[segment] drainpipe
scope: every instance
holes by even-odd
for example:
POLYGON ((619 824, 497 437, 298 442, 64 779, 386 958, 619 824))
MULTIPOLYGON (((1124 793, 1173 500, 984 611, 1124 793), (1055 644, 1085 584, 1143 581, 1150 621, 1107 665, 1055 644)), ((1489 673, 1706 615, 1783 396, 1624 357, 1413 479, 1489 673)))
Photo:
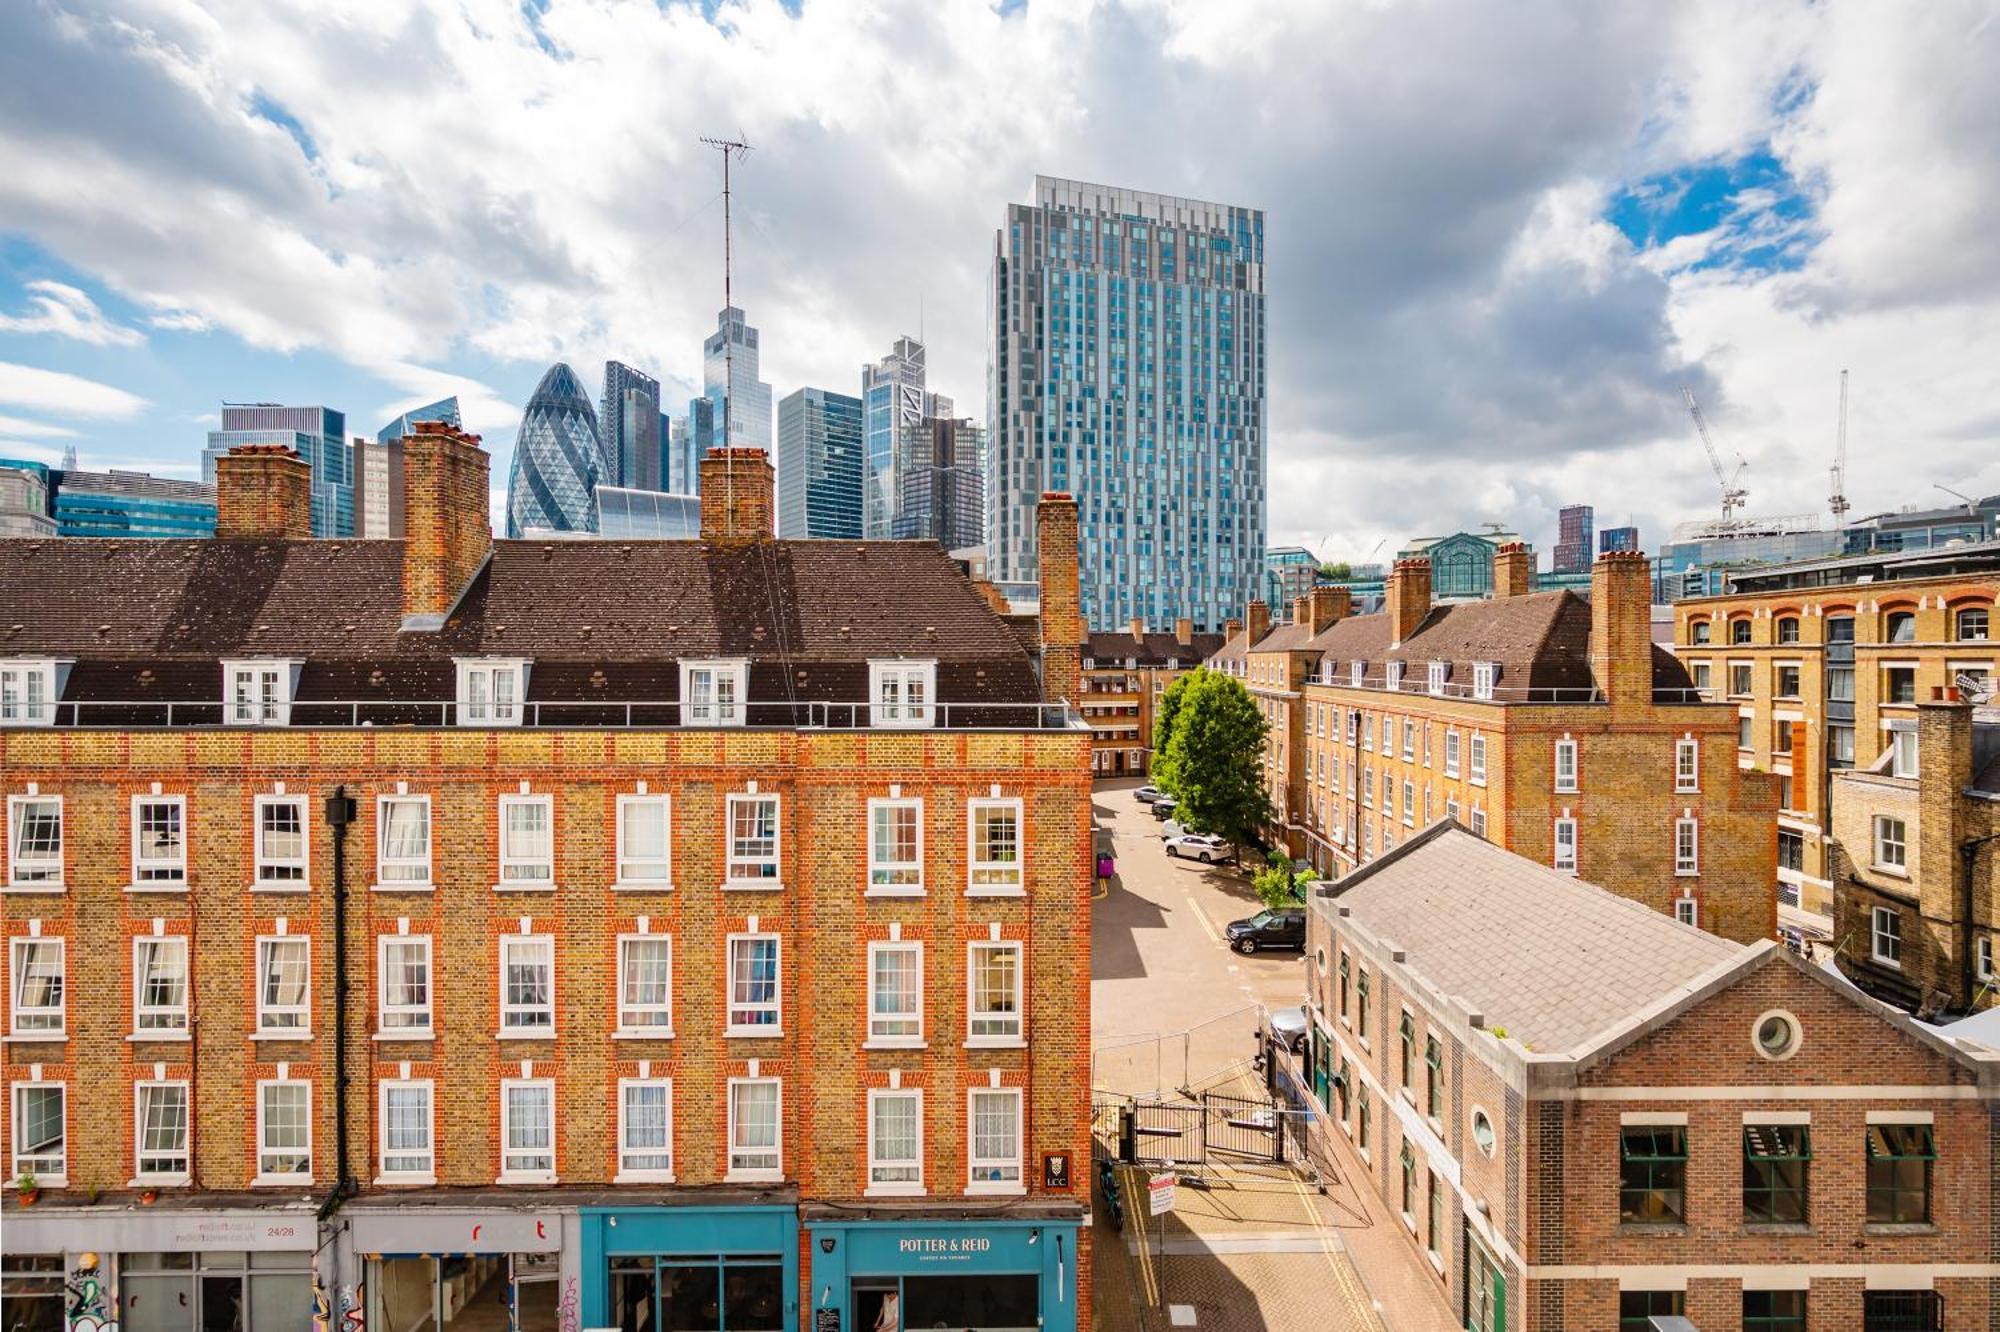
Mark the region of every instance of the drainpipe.
POLYGON ((347 1016, 348 1004, 345 845, 347 830, 356 817, 356 801, 345 794, 344 786, 337 786, 325 804, 326 822, 331 830, 334 920, 334 1059, 335 1127, 337 1162, 336 1186, 318 1210, 318 1218, 322 1223, 336 1210, 342 1201, 357 1190, 357 1183, 350 1170, 347 1055, 347 1016))

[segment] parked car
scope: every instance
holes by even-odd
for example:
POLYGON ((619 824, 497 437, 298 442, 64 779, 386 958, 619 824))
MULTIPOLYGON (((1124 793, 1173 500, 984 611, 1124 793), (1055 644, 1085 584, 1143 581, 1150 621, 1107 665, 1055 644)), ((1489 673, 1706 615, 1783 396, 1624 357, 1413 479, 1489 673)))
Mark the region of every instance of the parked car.
POLYGON ((1183 824, 1176 820, 1168 819, 1163 824, 1161 830, 1161 840, 1166 842, 1188 834, 1190 830, 1183 824))
POLYGON ((1268 1029, 1273 1039, 1294 1055, 1303 1053, 1308 1033, 1306 1012, 1302 1006, 1295 1006, 1272 1011, 1268 1018, 1268 1029))
POLYGON ((1260 948, 1305 948, 1305 910, 1301 908, 1265 909, 1250 917, 1231 922, 1225 928, 1225 936, 1231 947, 1244 954, 1254 953, 1260 948))
POLYGON ((1177 808, 1177 802, 1171 797, 1162 796, 1152 803, 1152 815, 1159 820, 1168 820, 1177 808))
POLYGON ((1134 799, 1143 804, 1151 804, 1163 798, 1164 794, 1159 788, 1151 785, 1142 785, 1133 792, 1134 799))
POLYGON ((1218 863, 1232 858, 1235 853, 1234 846, 1221 836, 1206 834, 1190 833, 1166 840, 1165 849, 1169 857, 1194 859, 1204 864, 1218 863))

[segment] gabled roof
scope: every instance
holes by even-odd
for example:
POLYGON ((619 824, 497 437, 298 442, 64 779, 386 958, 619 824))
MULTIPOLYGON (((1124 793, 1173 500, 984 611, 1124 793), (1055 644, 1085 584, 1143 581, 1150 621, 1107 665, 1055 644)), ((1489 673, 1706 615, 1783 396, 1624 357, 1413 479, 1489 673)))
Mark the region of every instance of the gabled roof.
POLYGON ((1184 666, 1191 666, 1206 659, 1223 645, 1223 637, 1220 633, 1198 632, 1190 634, 1190 642, 1184 645, 1169 631, 1153 631, 1136 640, 1129 631, 1092 631, 1086 646, 1086 654, 1101 663, 1135 660, 1141 667, 1163 667, 1170 661, 1177 661, 1184 666))

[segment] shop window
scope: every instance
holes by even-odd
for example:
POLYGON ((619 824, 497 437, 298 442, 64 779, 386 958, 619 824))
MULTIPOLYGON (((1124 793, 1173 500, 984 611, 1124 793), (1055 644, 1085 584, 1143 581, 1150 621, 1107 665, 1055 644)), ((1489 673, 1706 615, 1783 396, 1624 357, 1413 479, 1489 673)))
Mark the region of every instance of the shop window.
POLYGON ((120 1254, 117 1290, 120 1326, 127 1329, 229 1329, 233 1332, 276 1332, 301 1326, 302 1311, 312 1308, 310 1253, 303 1251, 197 1252, 120 1254))
POLYGON ((670 810, 668 797, 663 795, 620 795, 617 800, 617 828, 618 858, 616 887, 670 887, 670 810))
POLYGON ((852 1288, 853 1328, 860 1332, 870 1329, 965 1328, 1036 1328, 1042 1325, 1039 1279, 1031 1273, 856 1278, 852 1288))
POLYGON ((1743 1207, 1745 1223, 1768 1224, 1805 1224, 1807 1220, 1809 1170, 1811 1159, 1809 1132, 1807 1125, 1766 1125, 1746 1124, 1743 1128, 1743 1207))
POLYGON ((1621 1221, 1628 1223, 1685 1223, 1687 1152, 1685 1125, 1627 1125, 1621 1129, 1620 1190, 1621 1221))
POLYGON ((0 1253, 0 1292, 4 1292, 5 1327, 26 1332, 60 1332, 72 1324, 67 1321, 66 1263, 63 1254, 6 1253, 0 1253))
POLYGON ((923 892, 922 869, 922 802, 915 799, 871 799, 868 803, 869 839, 868 890, 870 894, 917 895, 923 892))
MULTIPOLYGON (((559 1325, 558 1254, 492 1254, 380 1258, 369 1261, 366 1283, 368 1327, 392 1330, 491 1327, 518 1332, 557 1332, 559 1325)), ((627 1323, 634 1327, 658 1327, 658 1323, 627 1323)))
POLYGON ((1866 1155, 1866 1222, 1873 1224, 1925 1224, 1931 1220, 1931 1189, 1936 1150, 1932 1125, 1927 1122, 1875 1123, 1867 1126, 1866 1155))

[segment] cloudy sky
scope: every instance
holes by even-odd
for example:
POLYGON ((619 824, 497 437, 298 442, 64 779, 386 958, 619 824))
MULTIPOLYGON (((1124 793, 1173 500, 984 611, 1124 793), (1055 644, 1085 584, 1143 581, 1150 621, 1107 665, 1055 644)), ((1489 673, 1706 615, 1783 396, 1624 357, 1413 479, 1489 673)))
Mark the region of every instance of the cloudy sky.
POLYGON ((684 399, 720 301, 720 170, 698 136, 740 131, 756 148, 738 176, 738 298, 763 330, 765 375, 779 395, 808 384, 854 392, 861 364, 922 323, 935 386, 982 412, 987 257, 1006 202, 1028 200, 1038 171, 1257 206, 1267 210, 1273 535, 1345 559, 1490 520, 1514 526, 1547 550, 1558 502, 1593 501, 1600 526, 1636 520, 1650 550, 1670 524, 1713 512, 1716 486, 1679 399, 1693 385, 1726 452, 1747 458, 1752 513, 1824 513, 1841 368, 1851 370, 1849 492, 1862 512, 2000 488, 2000 0, 1649 4, 1219 0, 13 0, 0 6, 0 453, 191 475, 221 399, 317 402, 347 410, 351 433, 452 390, 493 449, 500 483, 522 403, 548 362, 567 359, 594 385, 608 355, 655 372, 684 399))

